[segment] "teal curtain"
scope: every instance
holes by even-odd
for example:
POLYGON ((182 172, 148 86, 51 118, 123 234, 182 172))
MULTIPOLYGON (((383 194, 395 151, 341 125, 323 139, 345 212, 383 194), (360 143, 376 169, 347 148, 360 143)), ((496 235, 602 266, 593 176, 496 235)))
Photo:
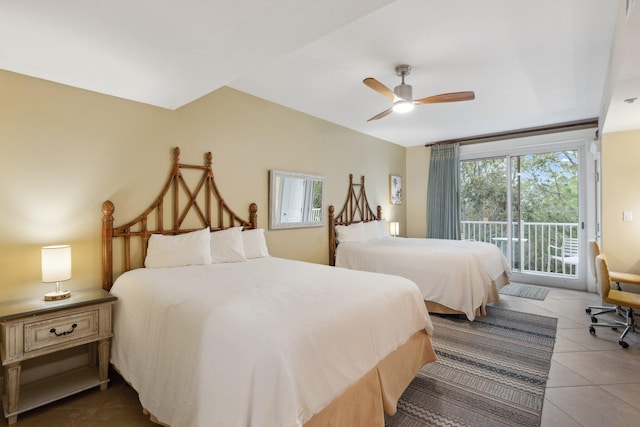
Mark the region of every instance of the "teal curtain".
POLYGON ((431 147, 431 153, 428 182, 427 207, 427 238, 453 239, 460 240, 459 187, 459 143, 431 147))

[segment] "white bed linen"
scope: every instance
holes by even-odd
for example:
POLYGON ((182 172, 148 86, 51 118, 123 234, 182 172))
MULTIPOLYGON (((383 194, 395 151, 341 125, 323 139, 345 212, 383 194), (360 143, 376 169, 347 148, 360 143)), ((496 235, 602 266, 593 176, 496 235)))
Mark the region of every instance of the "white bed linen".
POLYGON ((505 273, 510 276, 511 271, 507 260, 496 245, 482 242, 417 238, 397 238, 342 243, 338 245, 336 255, 336 266, 357 270, 395 274, 411 279, 418 285, 425 300, 435 302, 464 313, 472 321, 475 317, 475 310, 490 301, 492 283, 505 273))
POLYGON ((138 392, 141 404, 162 422, 181 427, 238 426, 300 426, 420 329, 433 330, 419 290, 413 282, 401 277, 339 269, 320 265, 269 257, 235 263, 133 270, 120 276, 110 291, 118 298, 114 311, 114 334, 111 360, 114 366, 138 392))

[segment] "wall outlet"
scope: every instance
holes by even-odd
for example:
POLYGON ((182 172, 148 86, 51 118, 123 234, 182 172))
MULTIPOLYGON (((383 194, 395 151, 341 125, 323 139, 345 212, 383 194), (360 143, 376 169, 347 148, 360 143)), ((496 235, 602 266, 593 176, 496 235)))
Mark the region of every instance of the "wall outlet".
POLYGON ((630 211, 623 211, 623 221, 632 221, 632 212, 630 211))

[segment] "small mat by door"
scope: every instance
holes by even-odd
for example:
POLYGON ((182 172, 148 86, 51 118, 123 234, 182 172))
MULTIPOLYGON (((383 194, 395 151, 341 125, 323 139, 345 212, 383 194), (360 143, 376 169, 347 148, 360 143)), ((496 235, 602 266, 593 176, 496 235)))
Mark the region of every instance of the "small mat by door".
POLYGON ((521 284, 510 284, 501 288, 499 292, 500 294, 513 296, 537 300, 544 300, 549 293, 549 289, 541 287, 531 285, 521 284))

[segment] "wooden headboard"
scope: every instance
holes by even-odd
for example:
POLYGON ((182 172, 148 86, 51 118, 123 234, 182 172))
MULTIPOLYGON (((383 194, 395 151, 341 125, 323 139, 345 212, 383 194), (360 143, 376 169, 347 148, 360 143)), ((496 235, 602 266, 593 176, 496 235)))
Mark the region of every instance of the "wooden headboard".
POLYGON ((143 266, 146 255, 148 238, 153 234, 177 235, 208 227, 213 231, 220 230, 236 226, 242 226, 246 229, 257 228, 257 204, 251 203, 249 207, 249 220, 243 219, 230 209, 220 194, 216 184, 211 166, 213 155, 209 152, 205 153, 205 166, 181 164, 179 159, 180 149, 176 147, 173 151, 174 157, 173 163, 167 182, 157 198, 146 210, 131 221, 118 227, 113 227, 115 206, 111 201, 105 201, 102 205, 102 287, 109 291, 113 283, 114 271, 114 239, 121 238, 123 242, 122 254, 124 259, 120 273, 143 266), (190 178, 195 173, 195 179, 186 179, 185 174, 189 169, 193 171, 188 173, 190 178), (137 242, 138 251, 132 251, 132 241, 137 242))
POLYGON ((380 220, 382 208, 378 205, 375 213, 370 207, 367 198, 364 185, 365 177, 362 175, 359 184, 353 182, 353 174, 349 174, 349 186, 346 200, 342 208, 338 214, 334 214, 335 209, 333 205, 329 205, 329 265, 335 266, 335 254, 337 245, 336 234, 336 225, 349 225, 353 223, 373 221, 374 220, 380 220))

